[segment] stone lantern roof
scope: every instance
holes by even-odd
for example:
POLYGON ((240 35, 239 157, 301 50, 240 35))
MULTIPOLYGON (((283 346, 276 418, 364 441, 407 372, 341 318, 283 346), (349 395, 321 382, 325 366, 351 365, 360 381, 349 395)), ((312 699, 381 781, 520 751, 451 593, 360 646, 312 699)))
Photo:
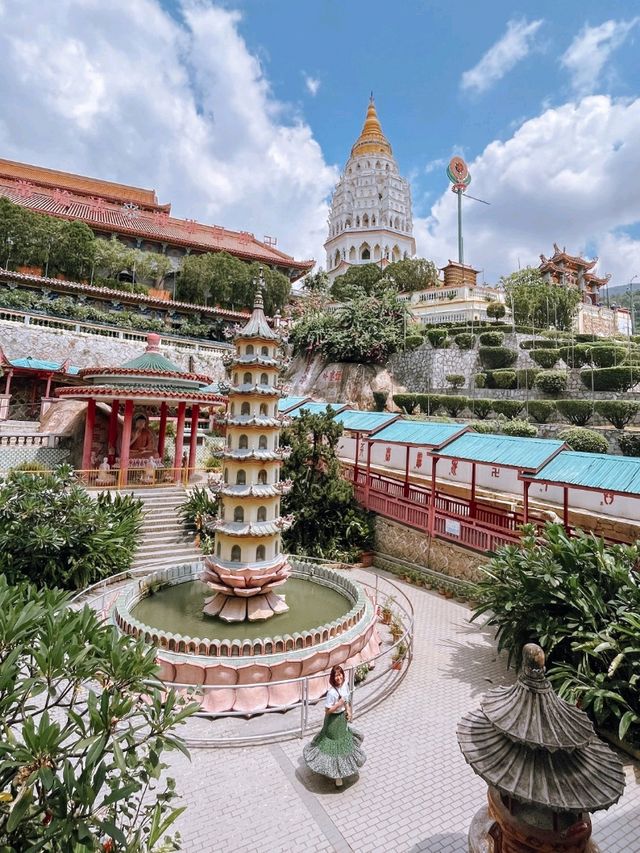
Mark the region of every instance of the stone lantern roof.
POLYGON ((238 333, 235 339, 237 341, 255 338, 268 341, 278 341, 279 337, 277 333, 273 331, 267 322, 264 312, 264 305, 263 301, 262 288, 264 284, 262 270, 261 268, 260 273, 260 280, 256 292, 253 312, 248 322, 238 333))
POLYGON ((474 771, 501 794, 523 803, 556 812, 583 813, 609 808, 621 797, 625 783, 623 769, 619 758, 596 735, 586 713, 557 696, 545 675, 543 650, 535 644, 527 644, 523 651, 523 668, 515 686, 492 689, 482 699, 480 709, 466 714, 459 723, 457 734, 462 753, 474 771))

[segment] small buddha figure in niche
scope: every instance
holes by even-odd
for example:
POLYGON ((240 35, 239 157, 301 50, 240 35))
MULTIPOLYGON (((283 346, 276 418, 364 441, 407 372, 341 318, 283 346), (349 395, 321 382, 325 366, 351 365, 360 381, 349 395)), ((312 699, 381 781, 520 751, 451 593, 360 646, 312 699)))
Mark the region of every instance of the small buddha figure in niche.
POLYGON ((149 429, 147 416, 140 414, 135 418, 134 425, 131 436, 130 449, 130 458, 152 458, 156 453, 156 443, 154 433, 149 429))

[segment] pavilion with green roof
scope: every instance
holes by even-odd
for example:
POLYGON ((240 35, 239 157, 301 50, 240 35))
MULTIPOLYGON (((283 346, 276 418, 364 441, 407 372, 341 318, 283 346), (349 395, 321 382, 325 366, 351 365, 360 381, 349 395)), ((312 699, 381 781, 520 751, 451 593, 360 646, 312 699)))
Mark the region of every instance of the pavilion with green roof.
POLYGON ((108 431, 108 463, 118 469, 118 487, 124 487, 130 483, 130 469, 132 461, 130 451, 135 408, 137 418, 142 414, 147 417, 148 410, 158 408, 160 413, 157 451, 158 462, 163 458, 165 445, 167 420, 171 410, 175 410, 176 422, 175 452, 172 466, 175 480, 179 480, 181 475, 185 428, 188 406, 191 425, 191 438, 189 446, 188 469, 193 470, 195 463, 197 424, 201 408, 223 405, 227 399, 219 392, 212 391, 210 376, 188 372, 162 355, 159 350, 160 336, 151 332, 147 339, 147 347, 144 353, 118 367, 90 367, 78 371, 82 385, 58 389, 57 396, 62 399, 73 399, 87 401, 87 408, 82 459, 82 470, 88 472, 95 467, 94 438, 96 415, 96 405, 98 401, 111 404, 108 431), (119 417, 123 417, 119 454, 117 453, 119 417))

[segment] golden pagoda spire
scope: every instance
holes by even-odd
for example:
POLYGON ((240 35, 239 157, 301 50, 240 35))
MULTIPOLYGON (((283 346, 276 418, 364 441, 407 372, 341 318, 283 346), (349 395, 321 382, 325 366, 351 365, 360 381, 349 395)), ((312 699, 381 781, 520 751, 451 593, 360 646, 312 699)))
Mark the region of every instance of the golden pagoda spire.
POLYGON ((351 156, 371 154, 384 154, 388 156, 392 156, 392 150, 390 144, 384 134, 378 117, 372 91, 364 124, 359 137, 353 146, 351 152, 351 156))

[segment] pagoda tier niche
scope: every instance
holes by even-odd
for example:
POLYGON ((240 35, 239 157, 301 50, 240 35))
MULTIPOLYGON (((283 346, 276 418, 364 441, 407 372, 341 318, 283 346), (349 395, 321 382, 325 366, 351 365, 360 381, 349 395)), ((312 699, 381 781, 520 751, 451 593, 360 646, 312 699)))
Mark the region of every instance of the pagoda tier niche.
POLYGON ((220 515, 213 525, 215 532, 215 552, 205 558, 203 577, 214 593, 205 601, 204 612, 230 622, 263 620, 289 609, 278 589, 287 581, 291 569, 283 552, 281 534, 292 522, 292 518, 280 515, 281 498, 291 484, 280 480, 280 469, 287 452, 279 444, 282 419, 278 414, 278 401, 282 394, 277 384, 280 367, 278 355, 279 337, 269 326, 264 315, 261 277, 251 318, 235 339, 236 353, 229 364, 231 383, 226 421, 226 445, 223 451, 223 473, 221 481, 214 486, 221 496, 220 515))

